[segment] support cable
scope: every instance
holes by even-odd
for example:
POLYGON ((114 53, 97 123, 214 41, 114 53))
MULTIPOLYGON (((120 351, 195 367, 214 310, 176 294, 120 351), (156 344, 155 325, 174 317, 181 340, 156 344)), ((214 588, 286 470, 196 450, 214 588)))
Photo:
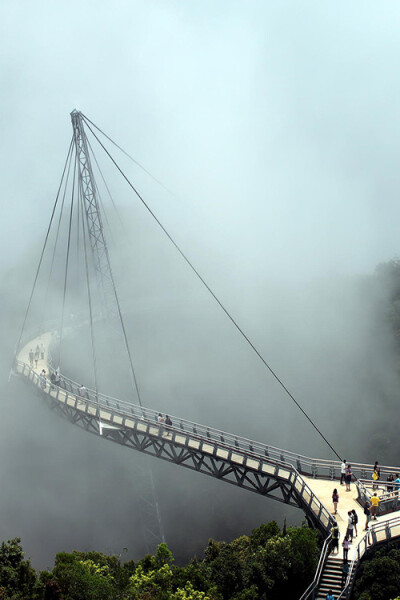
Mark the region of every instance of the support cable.
POLYGON ((341 460, 340 456, 318 427, 302 407, 265 359, 233 317, 225 307, 203 278, 178 245, 134 186, 116 162, 110 153, 103 144, 88 123, 86 123, 89 129, 105 152, 144 206, 173 245, 181 256, 205 287, 241 335, 256 354, 261 361, 282 388, 298 408, 319 435, 326 443, 335 455, 341 460))
POLYGON ((65 181, 64 189, 63 194, 58 222, 57 226, 56 237, 53 249, 51 264, 50 269, 49 276, 47 284, 44 305, 46 308, 50 284, 53 271, 54 263, 55 259, 55 255, 58 243, 59 235, 66 195, 69 178, 73 153, 71 152, 69 157, 69 161, 67 175, 65 181))
MULTIPOLYGON (((97 259, 102 258, 98 265, 97 270, 101 272, 101 268, 106 268, 108 276, 108 285, 111 285, 112 294, 116 305, 118 317, 121 325, 125 345, 129 361, 132 387, 136 390, 139 404, 142 407, 141 397, 127 337, 121 309, 115 283, 107 246, 103 234, 103 228, 101 215, 96 198, 96 187, 92 180, 94 179, 91 166, 86 134, 84 130, 82 114, 74 110, 71 115, 74 131, 74 136, 77 156, 80 164, 85 171, 85 175, 83 175, 80 168, 80 177, 81 189, 85 203, 88 202, 90 209, 85 207, 86 219, 90 217, 93 228, 96 228, 96 233, 92 232, 88 225, 91 242, 95 237, 96 245, 95 251, 92 245, 92 252, 97 259), (101 246, 101 257, 99 253, 99 246, 101 246), (85 197, 88 192, 88 198, 85 197)), ((101 282, 104 292, 105 290, 104 281, 102 276, 101 282)))
POLYGON ((131 354, 127 336, 120 305, 113 274, 110 261, 107 247, 105 247, 105 251, 109 267, 110 277, 112 284, 117 307, 118 314, 123 334, 125 345, 127 352, 129 361, 132 380, 133 386, 136 391, 137 396, 140 407, 143 408, 140 392, 131 354))
MULTIPOLYGON (((116 213, 122 229, 124 229, 124 224, 116 205, 114 199, 108 186, 93 150, 89 140, 87 139, 88 146, 92 156, 94 160, 100 175, 109 197, 112 203, 114 209, 116 213)), ((111 233, 111 229, 110 227, 103 206, 103 210, 111 233)), ((99 194, 98 187, 96 186, 98 195, 99 194)))
POLYGON ((55 201, 49 223, 40 257, 39 263, 36 272, 30 296, 24 318, 21 330, 18 341, 16 346, 16 350, 15 354, 16 356, 19 350, 22 337, 26 323, 32 300, 38 277, 42 263, 45 250, 47 245, 48 239, 59 198, 59 196, 63 181, 68 162, 69 157, 73 147, 74 138, 72 137, 64 167, 61 179, 55 201))
MULTIPOLYGON (((98 391, 98 387, 97 366, 95 346, 94 330, 93 319, 92 300, 90 286, 89 272, 87 250, 86 230, 85 227, 84 210, 82 197, 80 192, 78 190, 78 205, 80 209, 82 226, 85 263, 86 280, 89 308, 90 324, 91 340, 93 364, 93 369, 98 415, 100 424, 100 411, 98 391)), ((101 432, 101 425, 100 427, 100 434, 101 432)))
MULTIPOLYGON (((77 244, 76 248, 77 264, 76 274, 77 290, 79 289, 80 275, 80 263, 79 261, 80 251, 80 208, 79 202, 78 200, 77 211, 77 244)), ((78 190, 78 198, 80 198, 79 193, 79 187, 78 190)))
POLYGON ((125 155, 135 164, 141 169, 159 185, 169 193, 173 196, 175 196, 172 191, 167 188, 163 183, 154 176, 144 167, 128 153, 114 141, 94 123, 86 116, 82 112, 81 114, 89 128, 88 122, 90 123, 105 137, 116 147, 125 155))
POLYGON ((63 295, 62 310, 60 331, 59 352, 59 363, 61 366, 61 349, 63 333, 64 317, 66 295, 68 274, 71 239, 72 220, 74 203, 75 189, 75 185, 78 157, 76 152, 75 157, 74 172, 72 189, 69 221, 68 236, 67 249, 65 267, 65 269, 63 295))

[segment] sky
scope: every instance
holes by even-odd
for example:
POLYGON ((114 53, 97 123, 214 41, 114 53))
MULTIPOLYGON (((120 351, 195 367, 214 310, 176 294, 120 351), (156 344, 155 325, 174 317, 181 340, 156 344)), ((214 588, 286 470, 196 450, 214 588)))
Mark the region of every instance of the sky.
MULTIPOLYGON (((0 157, 2 168, 0 186, 3 226, 0 248, 5 334, 2 351, 6 378, 72 133, 69 112, 78 108, 173 192, 166 192, 126 160, 123 165, 157 216, 278 372, 335 439, 349 451, 357 452, 344 427, 348 405, 364 398, 368 410, 359 405, 361 424, 370 427, 370 412, 379 398, 392 396, 395 384, 390 341, 370 328, 379 298, 371 297, 360 305, 362 278, 372 274, 377 264, 398 256, 399 189, 398 158, 400 81, 397 71, 400 9, 397 2, 238 1, 86 1, 60 3, 38 1, 3 2, 0 8, 0 157)), ((191 418, 205 418, 259 439, 268 434, 274 445, 301 446, 303 453, 322 450, 299 425, 293 406, 280 410, 285 398, 223 318, 127 187, 115 182, 116 201, 125 222, 123 234, 116 225, 111 256, 117 274, 147 400, 191 418), (245 404, 250 418, 242 419, 245 404)), ((3 462, 3 480, 11 482, 1 511, 9 524, 0 536, 21 534, 36 565, 47 565, 56 551, 96 543, 99 550, 112 551, 129 546, 133 555, 140 550, 106 509, 113 505, 115 482, 108 481, 99 509, 89 518, 90 507, 97 504, 105 464, 112 470, 117 462, 125 503, 117 511, 128 519, 130 498, 136 498, 130 477, 131 459, 77 432, 67 423, 60 424, 42 408, 33 410, 26 390, 19 409, 4 384, 3 450, 12 447, 12 462, 3 462), (59 461, 68 456, 65 480, 57 477, 56 463, 46 464, 53 490, 39 468, 57 440, 59 461), (70 511, 83 489, 86 500, 70 511), (14 427, 22 444, 8 438, 14 427), (24 458, 36 456, 31 472, 24 458), (26 428, 36 414, 35 427, 26 428)), ((166 466, 156 476, 172 538, 182 496, 185 505, 196 506, 196 540, 188 544, 183 526, 171 545, 182 557, 199 550, 210 536, 237 534, 262 519, 264 500, 251 500, 254 517, 242 517, 244 492, 220 491, 221 483, 212 481, 213 509, 207 509, 207 500, 197 501, 206 484, 166 466), (216 498, 234 514, 229 522, 216 498)), ((268 516, 282 518, 282 507, 268 504, 268 516)), ((193 510, 184 523, 193 524, 193 510)))

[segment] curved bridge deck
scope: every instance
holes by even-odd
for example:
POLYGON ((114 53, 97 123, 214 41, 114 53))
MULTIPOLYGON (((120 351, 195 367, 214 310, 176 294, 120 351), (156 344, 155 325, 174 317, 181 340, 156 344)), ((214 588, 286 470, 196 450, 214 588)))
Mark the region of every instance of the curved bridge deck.
MULTIPOLYGON (((87 431, 134 449, 217 478, 248 490, 300 508, 304 511, 309 522, 326 537, 336 520, 342 540, 346 532, 348 511, 355 509, 359 517, 358 532, 353 541, 353 549, 362 539, 366 547, 380 541, 379 535, 387 540, 388 534, 383 524, 400 516, 400 510, 379 515, 377 533, 364 538, 365 520, 361 506, 357 501, 359 495, 356 484, 352 483, 350 492, 345 492, 345 486, 339 486, 340 470, 340 461, 314 459, 273 447, 177 417, 171 416, 172 422, 170 426, 159 423, 157 411, 135 405, 89 390, 81 397, 77 383, 62 376, 58 386, 39 376, 43 368, 54 373, 47 351, 51 346, 54 334, 47 332, 29 341, 18 354, 15 366, 16 371, 37 388, 53 409, 87 431), (29 352, 43 343, 46 349, 45 360, 38 360, 37 366, 30 366, 29 352), (332 490, 337 487, 340 495, 337 515, 332 514, 332 490)), ((352 471, 356 478, 371 479, 373 466, 352 462, 352 471)), ((400 472, 393 467, 381 467, 381 474, 400 472)), ((396 518, 396 526, 390 537, 400 535, 400 518, 398 526, 396 518)))

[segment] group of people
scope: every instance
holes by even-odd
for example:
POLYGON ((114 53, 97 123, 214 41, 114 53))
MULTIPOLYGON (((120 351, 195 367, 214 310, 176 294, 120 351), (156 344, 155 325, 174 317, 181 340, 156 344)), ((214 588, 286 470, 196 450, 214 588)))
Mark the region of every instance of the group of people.
MULTIPOLYGON (((349 532, 352 540, 353 531, 354 529, 357 536, 357 528, 358 518, 355 511, 349 511, 348 516, 348 526, 346 534, 342 544, 343 548, 342 582, 341 583, 342 587, 344 587, 349 571, 348 553, 350 541, 349 540, 349 532)), ((331 530, 332 542, 332 552, 336 549, 336 555, 339 551, 339 541, 340 533, 337 524, 335 523, 331 530)), ((335 600, 331 589, 329 590, 325 600, 335 600)))
MULTIPOLYGON (((347 512, 347 524, 346 533, 342 542, 343 554, 342 579, 342 587, 345 583, 349 572, 348 551, 354 537, 358 535, 357 527, 358 521, 358 516, 356 510, 354 509, 347 512)), ((364 531, 368 530, 370 519, 376 520, 380 501, 376 490, 379 486, 375 483, 379 481, 381 475, 378 460, 374 464, 372 476, 374 492, 370 500, 366 502, 364 506, 365 524, 364 531)), ((341 465, 340 482, 341 485, 346 484, 346 491, 350 491, 351 477, 352 479, 351 465, 347 464, 347 460, 343 460, 341 465)), ((340 532, 336 521, 331 530, 331 547, 332 553, 339 554, 339 544, 340 532)), ((388 491, 400 490, 400 475, 396 473, 396 481, 392 473, 386 478, 390 485, 386 485, 388 491)), ((335 487, 332 493, 333 513, 335 516, 338 511, 339 496, 338 489, 335 487)), ((330 589, 325 600, 335 600, 331 590, 330 589)))
POLYGON ((37 368, 39 359, 44 361, 45 351, 45 347, 43 343, 39 344, 41 345, 37 344, 35 351, 35 353, 32 348, 31 348, 29 352, 29 358, 30 366, 33 367, 33 363, 35 362, 35 368, 37 368))
MULTIPOLYGON (((342 544, 344 552, 344 559, 347 559, 348 545, 352 543, 354 535, 357 536, 358 534, 357 528, 358 520, 358 516, 354 508, 353 510, 348 511, 347 520, 347 525, 346 534, 344 540, 342 544), (348 544, 344 544, 347 540, 348 544)), ((339 550, 338 546, 340 534, 339 529, 336 522, 331 530, 332 536, 332 553, 335 549, 337 554, 339 550)))
MULTIPOLYGON (((396 473, 396 480, 393 473, 389 473, 386 479, 386 483, 383 483, 383 488, 387 493, 398 492, 400 491, 400 477, 399 473, 396 473)), ((374 468, 372 476, 373 482, 373 489, 375 490, 379 488, 378 482, 381 478, 379 463, 376 461, 374 465, 374 468)))
POLYGON ((351 491, 351 482, 352 476, 351 465, 346 463, 348 462, 344 459, 341 464, 341 468, 340 485, 342 485, 345 483, 346 487, 346 491, 351 491))
POLYGON ((166 435, 168 438, 169 434, 169 430, 172 426, 172 422, 171 418, 167 415, 165 417, 161 414, 163 413, 158 413, 158 415, 156 419, 158 423, 161 427, 161 433, 163 433, 163 426, 165 426, 166 431, 166 435))
POLYGON ((50 376, 50 380, 52 384, 56 386, 60 386, 61 384, 61 379, 59 374, 57 370, 53 372, 52 372, 50 376))
MULTIPOLYGON (((353 535, 357 536, 358 515, 354 509, 348 512, 348 516, 346 534, 342 543, 343 551, 342 580, 341 585, 344 587, 349 571, 349 566, 348 557, 349 547, 353 540, 353 535)), ((340 531, 336 522, 331 529, 332 543, 331 541, 332 554, 335 550, 337 555, 339 551, 339 545, 340 531)), ((333 592, 330 589, 325 600, 334 600, 333 592)), ((338 497, 337 490, 335 491, 338 497)))

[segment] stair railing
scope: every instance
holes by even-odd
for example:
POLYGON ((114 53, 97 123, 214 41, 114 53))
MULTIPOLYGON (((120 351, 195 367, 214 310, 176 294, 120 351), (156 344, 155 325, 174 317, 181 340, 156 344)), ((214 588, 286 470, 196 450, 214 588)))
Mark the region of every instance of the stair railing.
POLYGON ((326 538, 323 545, 320 556, 315 575, 313 580, 309 586, 305 591, 299 600, 314 600, 316 596, 314 595, 317 593, 320 582, 321 576, 325 567, 326 562, 330 551, 330 545, 332 538, 332 534, 329 534, 326 538))

